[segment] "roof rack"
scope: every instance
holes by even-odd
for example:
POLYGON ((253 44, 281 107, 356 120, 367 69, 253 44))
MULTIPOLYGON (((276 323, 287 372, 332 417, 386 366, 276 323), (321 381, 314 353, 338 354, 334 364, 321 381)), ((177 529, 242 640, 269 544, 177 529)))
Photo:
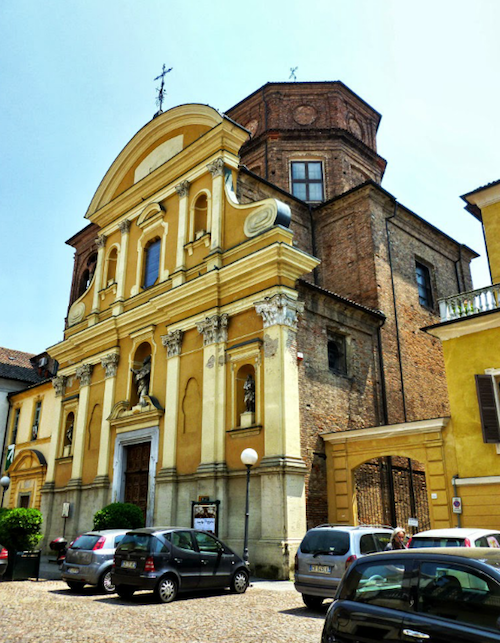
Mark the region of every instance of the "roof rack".
POLYGON ((384 528, 393 530, 394 529, 391 525, 375 524, 367 524, 363 523, 356 525, 351 525, 344 523, 325 523, 323 524, 319 524, 314 528, 338 527, 347 527, 352 529, 367 528, 384 528))

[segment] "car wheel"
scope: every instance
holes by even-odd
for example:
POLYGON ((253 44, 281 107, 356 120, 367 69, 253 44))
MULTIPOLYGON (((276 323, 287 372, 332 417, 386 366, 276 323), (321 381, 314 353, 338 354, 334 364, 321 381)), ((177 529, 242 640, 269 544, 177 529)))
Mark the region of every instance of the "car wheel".
POLYGON ((70 590, 74 592, 77 592, 82 590, 85 584, 85 583, 78 581, 66 581, 67 584, 70 590))
POLYGON ((100 575, 98 586, 101 592, 108 594, 115 593, 115 586, 112 582, 111 577, 111 569, 107 570, 100 575))
POLYGON ((121 598, 126 599, 128 599, 132 597, 135 591, 135 588, 130 586, 122 585, 118 585, 114 587, 116 592, 121 598))
POLYGON ((323 604, 324 598, 322 597, 304 594, 302 594, 302 598, 304 603, 308 608, 313 609, 318 609, 323 604))
POLYGON ((172 577, 163 577, 159 582, 155 590, 155 594, 158 600, 163 603, 169 603, 173 601, 176 597, 178 589, 178 584, 176 580, 172 577))
POLYGON ((244 570, 238 570, 234 575, 231 582, 231 591, 238 594, 244 594, 249 584, 249 577, 248 573, 244 570))

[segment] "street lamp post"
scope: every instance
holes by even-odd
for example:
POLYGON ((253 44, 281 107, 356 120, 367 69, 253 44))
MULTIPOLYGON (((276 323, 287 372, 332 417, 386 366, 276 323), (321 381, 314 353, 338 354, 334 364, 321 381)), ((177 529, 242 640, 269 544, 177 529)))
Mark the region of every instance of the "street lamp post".
POLYGON ((3 488, 2 499, 1 505, 3 508, 4 497, 7 490, 10 484, 10 478, 7 476, 3 476, 0 480, 0 484, 3 488))
POLYGON ((247 467, 246 486, 246 497, 245 518, 243 559, 247 564, 249 559, 248 550, 248 534, 249 512, 249 493, 250 473, 251 467, 258 461, 258 454, 254 449, 248 448, 241 453, 241 461, 247 467))

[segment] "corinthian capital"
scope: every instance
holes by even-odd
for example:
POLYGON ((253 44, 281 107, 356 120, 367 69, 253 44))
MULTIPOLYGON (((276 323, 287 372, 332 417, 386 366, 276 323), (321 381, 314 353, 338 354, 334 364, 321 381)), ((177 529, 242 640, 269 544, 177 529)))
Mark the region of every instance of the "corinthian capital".
POLYGON ((83 364, 77 368, 75 373, 76 377, 80 380, 80 386, 90 386, 91 377, 93 366, 92 364, 83 364))
POLYGON ((215 343, 227 342, 227 329, 229 317, 226 313, 205 318, 202 322, 197 323, 198 332, 203 334, 204 340, 204 346, 205 346, 215 343))
POLYGON ((64 396, 67 382, 67 376, 57 376, 52 379, 52 383, 55 390, 55 396, 59 397, 64 396))
POLYGON ((99 249, 104 248, 106 243, 107 237, 104 235, 99 235, 96 239, 96 244, 99 249))
POLYGON ((165 335, 161 336, 163 346, 167 348, 167 358, 175 357, 180 355, 182 342, 183 331, 177 330, 169 333, 165 335))
POLYGON ((278 294, 271 297, 266 297, 264 300, 254 303, 255 309, 263 317, 263 327, 267 328, 274 325, 285 325, 295 330, 297 329, 298 315, 302 313, 304 309, 304 303, 292 299, 284 294, 278 294))
POLYGON ((122 235, 125 235, 129 233, 131 224, 130 220, 126 219, 124 220, 118 224, 118 227, 122 235))
POLYGON ((207 168, 211 174, 213 178, 223 175, 224 167, 224 162, 223 158, 220 157, 215 160, 209 164, 208 163, 207 168))
POLYGON ((178 184, 175 188, 175 189, 180 198, 181 197, 185 197, 188 195, 189 191, 190 184, 189 181, 185 180, 178 184))
POLYGON ((115 377, 117 373, 117 368, 119 361, 119 355, 116 353, 111 353, 101 358, 101 364, 105 371, 105 378, 115 377))

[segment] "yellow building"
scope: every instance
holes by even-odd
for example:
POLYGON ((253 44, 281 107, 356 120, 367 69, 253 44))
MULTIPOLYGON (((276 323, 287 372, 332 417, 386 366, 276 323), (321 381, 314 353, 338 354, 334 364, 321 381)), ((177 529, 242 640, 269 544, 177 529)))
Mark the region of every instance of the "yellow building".
MULTIPOLYGON (((440 302, 442 323, 426 328, 427 332, 440 339, 443 344, 451 412, 448 439, 456 451, 456 468, 448 467, 448 473, 455 477, 453 495, 461 498, 463 513, 456 516, 452 523, 467 527, 500 528, 500 507, 498 501, 500 490, 500 394, 499 390, 500 372, 500 244, 498 232, 500 224, 500 180, 463 195, 468 210, 483 223, 491 276, 493 285, 447 298, 440 302)), ((447 485, 451 488, 452 482, 448 475, 447 485)))
POLYGON ((72 504, 66 533, 74 534, 91 527, 94 512, 110 501, 133 501, 144 509, 147 524, 191 524, 192 502, 204 497, 220 501, 219 536, 241 549, 244 521, 245 469, 239 457, 244 448, 253 447, 260 457, 253 471, 250 544, 260 541, 251 558, 262 574, 288 575, 290 551, 305 533, 305 468, 300 451, 298 372, 295 344, 297 316, 303 305, 297 302, 296 280, 316 267, 317 259, 293 247, 289 207, 273 198, 240 205, 233 191, 239 149, 249 136, 246 130, 208 106, 184 105, 157 116, 136 135, 115 160, 96 191, 86 215, 92 226, 83 232, 97 235, 97 256, 89 259, 77 280, 81 293, 70 306, 64 340, 48 351, 58 361, 50 447, 42 504, 48 540, 62 532, 62 502, 72 504))

